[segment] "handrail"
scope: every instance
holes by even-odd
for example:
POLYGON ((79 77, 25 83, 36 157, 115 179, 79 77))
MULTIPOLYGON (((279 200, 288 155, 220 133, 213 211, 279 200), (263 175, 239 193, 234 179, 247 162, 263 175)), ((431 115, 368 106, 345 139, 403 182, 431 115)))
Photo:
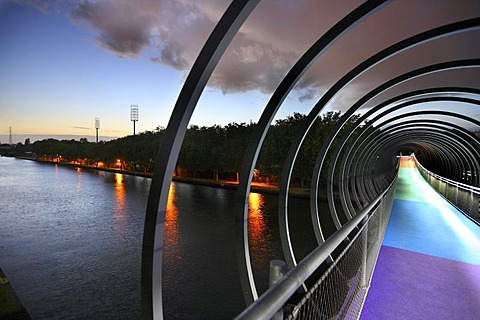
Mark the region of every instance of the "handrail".
POLYGON ((263 319, 270 319, 288 300, 297 290, 320 266, 347 237, 363 220, 370 212, 376 208, 391 189, 397 183, 395 178, 390 185, 358 214, 350 220, 340 229, 331 236, 322 244, 315 249, 302 260, 272 287, 263 294, 252 304, 236 317, 237 320, 250 319, 254 320, 263 319))
POLYGON ((432 172, 427 169, 419 162, 414 153, 411 154, 422 176, 430 186, 450 203, 462 212, 467 217, 480 226, 480 188, 474 186, 468 185, 452 180, 446 178, 432 172))
POLYGON ((444 177, 434 173, 425 168, 418 160, 415 155, 416 154, 412 154, 413 157, 418 167, 419 167, 423 170, 428 174, 434 177, 439 180, 452 184, 460 188, 480 194, 480 187, 477 187, 469 185, 453 180, 444 177))

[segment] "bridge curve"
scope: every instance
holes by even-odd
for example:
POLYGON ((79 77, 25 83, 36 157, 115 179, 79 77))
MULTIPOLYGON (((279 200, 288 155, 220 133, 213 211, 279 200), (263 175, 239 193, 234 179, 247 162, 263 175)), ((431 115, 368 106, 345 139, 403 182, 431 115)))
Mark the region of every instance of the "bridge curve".
MULTIPOLYGON (((363 221, 378 207, 384 201, 390 204, 398 169, 397 155, 414 152, 421 163, 447 178, 459 180, 476 188, 480 182, 480 140, 465 128, 465 122, 480 131, 480 120, 462 114, 444 110, 428 110, 427 103, 447 101, 478 106, 479 82, 466 86, 452 78, 445 84, 432 84, 410 90, 402 89, 403 84, 441 72, 478 68, 480 57, 466 59, 460 52, 458 57, 450 57, 440 63, 422 66, 414 70, 407 70, 401 75, 388 80, 367 92, 357 101, 351 105, 327 137, 317 156, 311 178, 310 201, 312 225, 319 247, 327 241, 323 230, 317 203, 320 187, 320 177, 326 177, 326 192, 332 220, 338 231, 350 230, 345 237, 347 242, 353 241, 350 232, 360 228, 363 221), (346 126, 349 119, 369 103, 371 107, 351 127, 346 126), (401 90, 392 98, 385 95, 394 90, 401 90), (414 106, 421 111, 398 111, 414 106)), ((187 78, 175 106, 157 155, 147 207, 142 252, 142 309, 144 318, 162 319, 162 258, 165 212, 172 175, 189 121, 199 99, 215 67, 244 22, 256 8, 258 0, 232 2, 206 42, 187 78)), ((259 298, 250 260, 248 237, 248 201, 254 168, 271 123, 288 94, 312 66, 334 43, 372 15, 379 14, 391 1, 372 0, 364 3, 341 19, 312 45, 290 69, 271 96, 254 130, 245 153, 245 158, 241 168, 236 207, 236 245, 239 274, 246 305, 251 305, 259 298)), ((480 11, 463 20, 434 27, 393 44, 368 58, 353 68, 326 90, 300 125, 285 160, 279 186, 279 212, 280 234, 284 258, 289 269, 297 268, 298 263, 290 238, 288 192, 299 151, 314 122, 327 105, 356 79, 398 55, 433 41, 440 41, 458 33, 467 34, 473 39, 477 38, 480 27, 480 11)), ((325 259, 331 264, 335 258, 331 250, 325 259)), ((299 285, 306 290, 305 282, 299 285)))

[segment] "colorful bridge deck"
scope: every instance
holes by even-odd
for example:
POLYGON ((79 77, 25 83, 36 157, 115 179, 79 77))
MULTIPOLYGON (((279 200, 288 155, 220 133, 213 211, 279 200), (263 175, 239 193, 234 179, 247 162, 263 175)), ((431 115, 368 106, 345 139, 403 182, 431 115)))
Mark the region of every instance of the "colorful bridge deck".
POLYGON ((432 189, 421 176, 413 161, 406 157, 402 157, 398 183, 393 207, 370 287, 361 316, 364 320, 381 319, 480 319, 480 227, 467 218, 432 189))

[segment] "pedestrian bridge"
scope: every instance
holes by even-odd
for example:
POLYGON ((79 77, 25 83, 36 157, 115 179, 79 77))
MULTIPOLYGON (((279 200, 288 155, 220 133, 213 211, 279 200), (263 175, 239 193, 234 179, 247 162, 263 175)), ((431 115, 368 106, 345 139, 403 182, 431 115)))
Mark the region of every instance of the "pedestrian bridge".
MULTIPOLYGON (((292 304, 281 298, 282 294, 291 290, 289 285, 284 283, 297 281, 295 288, 300 289, 302 281, 297 280, 303 276, 301 270, 295 269, 286 274, 280 281, 281 291, 274 287, 268 291, 240 315, 237 319, 249 319, 268 318, 275 314, 278 319, 332 319, 336 318, 355 319, 445 319, 476 319, 480 313, 478 298, 480 291, 480 259, 479 188, 466 187, 465 192, 457 189, 454 196, 448 200, 434 189, 427 180, 438 179, 418 164, 414 156, 402 156, 400 162, 397 179, 389 192, 391 196, 387 193, 366 216, 358 214, 364 221, 352 235, 337 239, 348 242, 345 248, 332 262, 317 282, 313 285, 292 304), (466 215, 456 208, 459 204, 465 210, 471 210, 472 215, 466 215), (275 301, 284 301, 279 315, 275 301)), ((336 233, 298 265, 302 267, 314 265, 312 261, 321 256, 322 263, 331 251, 326 252, 334 240, 336 233)), ((340 230, 346 228, 353 219, 340 230)), ((337 241, 332 247, 339 245, 337 241)))
MULTIPOLYGON (((288 95, 315 63, 322 61, 333 45, 370 19, 397 3, 390 1, 366 1, 340 19, 312 44, 293 64, 271 96, 256 125, 244 154, 237 193, 235 232, 237 240, 231 247, 237 252, 238 273, 246 308, 238 319, 317 319, 352 318, 372 319, 479 318, 480 274, 479 188, 480 178, 480 140, 471 130, 480 130, 479 113, 466 114, 461 107, 479 108, 479 44, 480 12, 473 10, 441 20, 435 25, 423 26, 409 36, 393 40, 362 61, 356 60, 343 76, 327 87, 298 128, 285 159, 279 187, 279 225, 283 258, 273 263, 272 287, 259 294, 252 270, 248 237, 248 200, 253 173, 263 142, 280 107, 288 95), (336 98, 347 95, 354 80, 373 74, 376 68, 396 61, 385 78, 369 81, 370 87, 354 87, 359 95, 328 134, 317 154, 311 174, 310 203, 312 225, 318 247, 300 261, 292 245, 289 219, 294 213, 288 205, 289 190, 299 151, 316 118, 336 98), (321 192, 326 194, 330 219, 337 231, 327 237, 318 207, 321 192), (435 45, 458 37, 470 44, 448 52, 436 49, 435 45), (420 59, 412 53, 419 52, 432 59, 420 59), (348 122, 358 113, 353 123, 348 122)), ((205 87, 217 64, 246 20, 255 10, 258 0, 232 2, 205 43, 181 90, 158 152, 147 206, 142 253, 142 308, 144 318, 163 319, 162 275, 163 231, 170 183, 190 118, 205 87)), ((382 34, 403 26, 385 24, 385 30, 376 30, 382 34)), ((370 34, 360 34, 352 43, 372 38, 370 34)), ((410 23, 410 17, 405 16, 403 22, 410 23)), ((350 55, 355 58, 355 46, 350 55)))
POLYGON ((480 315, 480 305, 478 301, 480 290, 480 226, 467 217, 433 189, 423 178, 412 159, 402 158, 393 206, 371 284, 360 319, 473 319, 480 315))

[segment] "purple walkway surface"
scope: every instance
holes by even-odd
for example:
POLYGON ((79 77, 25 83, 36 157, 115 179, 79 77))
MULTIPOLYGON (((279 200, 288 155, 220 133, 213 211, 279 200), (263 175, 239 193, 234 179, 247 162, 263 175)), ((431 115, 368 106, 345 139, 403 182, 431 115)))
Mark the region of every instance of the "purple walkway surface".
POLYGON ((480 320, 480 266, 386 246, 382 246, 377 263, 371 286, 360 319, 368 320, 373 319, 471 319, 480 320))

